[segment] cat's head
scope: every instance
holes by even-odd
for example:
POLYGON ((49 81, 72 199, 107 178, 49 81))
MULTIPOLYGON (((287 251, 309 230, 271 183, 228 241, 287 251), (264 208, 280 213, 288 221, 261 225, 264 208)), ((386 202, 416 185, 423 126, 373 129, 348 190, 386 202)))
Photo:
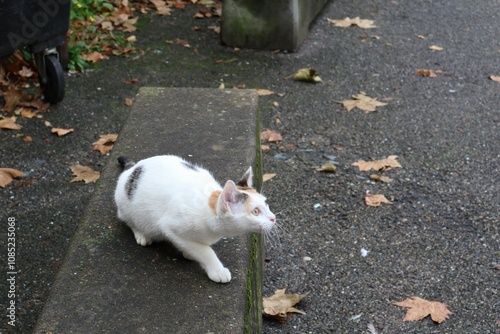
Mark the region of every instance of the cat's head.
POLYGON ((240 181, 236 183, 230 180, 226 182, 219 198, 218 209, 219 215, 229 224, 234 224, 236 229, 248 232, 258 232, 267 231, 274 227, 276 218, 270 210, 265 197, 252 188, 253 182, 253 174, 251 166, 245 173, 240 181))

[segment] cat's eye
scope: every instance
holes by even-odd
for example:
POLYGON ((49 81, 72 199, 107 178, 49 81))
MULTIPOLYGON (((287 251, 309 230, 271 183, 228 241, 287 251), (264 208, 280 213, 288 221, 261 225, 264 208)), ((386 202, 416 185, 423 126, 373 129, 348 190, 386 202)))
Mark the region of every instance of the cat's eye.
POLYGON ((260 212, 258 208, 254 208, 251 212, 252 215, 257 216, 258 216, 260 212))

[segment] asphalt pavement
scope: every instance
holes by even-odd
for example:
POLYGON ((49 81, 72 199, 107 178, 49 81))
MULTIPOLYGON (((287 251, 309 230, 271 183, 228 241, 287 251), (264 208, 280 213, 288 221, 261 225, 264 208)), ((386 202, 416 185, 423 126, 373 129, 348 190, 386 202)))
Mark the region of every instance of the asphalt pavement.
MULTIPOLYGON (((66 98, 38 119, 18 119, 23 128, 17 131, 0 131, 0 165, 25 171, 26 177, 0 190, 1 222, 16 217, 18 320, 15 333, 29 333, 33 328, 84 209, 94 189, 94 184, 73 183, 69 167, 78 163, 100 170, 107 159, 91 147, 102 134, 118 133, 129 113, 124 98, 133 98, 140 86, 218 88, 222 82, 227 87, 265 88, 278 93, 260 98, 262 128, 278 131, 284 139, 263 153, 265 172, 277 175, 264 184, 264 192, 282 228, 278 238, 268 239, 264 283, 265 296, 285 287, 291 293, 311 293, 296 306, 307 314, 294 314, 283 324, 266 319, 263 333, 367 333, 370 322, 379 333, 498 333, 500 316, 499 280, 500 164, 500 83, 490 80, 489 75, 500 76, 500 3, 496 1, 364 1, 331 0, 313 24, 308 38, 297 53, 232 49, 220 44, 219 36, 209 27, 217 23, 217 18, 194 20, 194 5, 165 17, 151 15, 140 18, 136 44, 145 51, 125 58, 113 57, 87 72, 68 76, 66 98), (392 304, 412 296, 445 303, 453 314, 439 325, 428 318, 404 323, 405 309, 392 304), (395 154, 402 167, 378 173, 393 179, 389 184, 370 180, 373 171, 364 172, 351 165, 359 160, 379 160, 395 154), (387 104, 370 113, 357 109, 347 111, 339 102, 362 92, 387 104), (325 19, 357 18, 374 20, 375 29, 335 27, 325 19), (316 84, 284 79, 301 68, 315 68, 323 82, 316 84), (384 194, 391 203, 372 208, 364 202, 366 194, 384 194), (54 126, 75 129, 73 133, 60 138, 51 133, 44 121, 50 121, 54 126), (315 169, 330 160, 338 167, 335 173, 319 172, 315 169), (164 42, 178 38, 189 41, 190 48, 164 42), (435 71, 435 77, 417 75, 419 69, 435 71), (136 84, 123 83, 133 78, 140 79, 136 84), (24 135, 34 138, 30 143, 23 142, 24 135)), ((5 311, 7 285, 3 281, 0 300, 5 311)), ((0 231, 2 240, 6 240, 7 228, 0 231)))

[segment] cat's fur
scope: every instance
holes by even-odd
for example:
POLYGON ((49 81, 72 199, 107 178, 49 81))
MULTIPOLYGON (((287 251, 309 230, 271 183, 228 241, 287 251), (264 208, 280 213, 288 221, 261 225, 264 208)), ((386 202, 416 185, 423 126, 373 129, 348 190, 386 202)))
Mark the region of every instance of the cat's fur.
POLYGON ((125 169, 118 180, 115 196, 118 218, 125 222, 133 231, 138 244, 145 246, 157 240, 168 240, 183 252, 184 257, 199 262, 211 280, 224 283, 231 281, 231 273, 220 261, 210 246, 223 237, 230 237, 250 232, 268 231, 274 226, 275 216, 269 209, 264 197, 252 188, 252 168, 248 169, 241 180, 236 183, 230 180, 222 188, 208 171, 174 155, 165 155, 152 157, 135 163, 127 158, 121 157, 117 160, 125 169))

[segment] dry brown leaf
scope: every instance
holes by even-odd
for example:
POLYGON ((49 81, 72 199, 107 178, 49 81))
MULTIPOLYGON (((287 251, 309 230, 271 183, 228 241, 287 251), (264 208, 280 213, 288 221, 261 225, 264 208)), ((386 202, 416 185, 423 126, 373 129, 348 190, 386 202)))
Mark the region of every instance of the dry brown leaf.
POLYGON ((333 173, 331 172, 336 172, 337 167, 331 162, 326 162, 320 167, 316 169, 316 171, 323 172, 328 172, 333 173))
POLYGON ((13 117, 0 119, 0 129, 18 130, 22 128, 22 126, 18 124, 15 123, 15 122, 17 118, 15 116, 11 116, 13 117))
POLYGON ((489 79, 496 82, 500 82, 500 76, 491 75, 490 74, 489 79))
POLYGON ((265 173, 262 177, 262 181, 265 182, 273 178, 278 174, 275 173, 265 173))
POLYGON ((278 133, 272 130, 265 130, 261 132, 261 140, 264 141, 273 142, 282 141, 282 136, 278 133))
POLYGON ((397 160, 396 160, 398 156, 392 155, 384 159, 378 160, 369 161, 359 160, 351 165, 359 167, 359 171, 368 171, 372 169, 378 171, 384 171, 389 170, 393 168, 403 168, 397 160))
POLYGON ((432 301, 428 301, 424 299, 413 296, 415 297, 408 298, 403 301, 399 302, 395 302, 392 304, 402 307, 408 308, 407 312, 403 321, 413 321, 420 320, 430 315, 433 321, 441 324, 444 320, 448 319, 449 315, 454 314, 448 310, 447 305, 441 302, 432 301))
POLYGON ((442 74, 444 72, 441 70, 435 70, 423 69, 419 69, 414 73, 418 76, 431 77, 437 77, 438 74, 442 74))
POLYGON ((3 93, 3 95, 5 102, 2 110, 6 110, 8 112, 13 112, 14 110, 23 100, 22 92, 19 90, 11 88, 8 89, 8 90, 3 93))
POLYGON ((76 176, 69 182, 76 182, 83 181, 87 184, 92 182, 94 183, 99 179, 100 175, 100 173, 87 166, 77 165, 69 167, 73 173, 73 176, 76 176))
POLYGON ((370 174, 370 179, 379 182, 384 182, 388 183, 393 181, 393 179, 389 177, 376 174, 372 174, 371 176, 370 174))
POLYGON ((103 155, 104 155, 114 147, 110 144, 114 143, 117 140, 118 136, 117 134, 107 134, 105 135, 100 135, 100 139, 93 143, 93 150, 98 150, 103 155))
POLYGON ((5 186, 11 183, 14 178, 18 178, 24 176, 24 173, 16 169, 10 168, 0 168, 0 187, 5 188, 5 186))
POLYGON ((445 48, 435 45, 433 45, 429 47, 430 50, 437 51, 443 51, 444 49, 445 48))
POLYGON ((393 202, 389 201, 384 195, 380 194, 367 194, 365 197, 365 203, 369 206, 379 206, 383 203, 389 204, 393 204, 393 202))
POLYGON ((367 96, 365 92, 361 92, 359 94, 351 96, 355 100, 349 100, 335 101, 342 104, 347 111, 349 111, 355 108, 361 109, 367 113, 375 111, 376 107, 385 106, 389 104, 383 102, 377 101, 377 98, 372 98, 367 96))
POLYGON ((335 20, 327 18, 328 22, 329 22, 335 26, 345 28, 354 25, 364 29, 376 28, 377 27, 372 24, 374 24, 374 20, 361 19, 357 17, 353 19, 346 17, 345 19, 341 20, 335 20))
POLYGON ((157 14, 160 15, 166 16, 171 15, 171 9, 165 1, 161 0, 150 0, 150 2, 152 2, 155 7, 157 11, 157 14))
POLYGON ((266 316, 272 317, 282 322, 286 321, 287 313, 296 313, 305 314, 305 312, 299 310, 293 307, 296 304, 302 299, 309 294, 309 292, 302 294, 284 294, 286 289, 276 290, 274 295, 270 297, 263 297, 263 314, 266 316))
POLYGON ((29 78, 30 77, 35 73, 30 69, 25 66, 23 66, 21 70, 18 73, 20 76, 29 78))
POLYGON ((132 106, 134 102, 134 99, 132 98, 125 98, 124 103, 127 106, 132 106))
POLYGON ((258 96, 266 96, 270 95, 275 94, 275 92, 270 90, 264 89, 256 89, 258 96))
POLYGON ((51 131, 51 133, 55 133, 60 137, 64 136, 74 131, 74 129, 72 128, 68 129, 58 128, 52 128, 51 131))
POLYGON ((81 55, 84 59, 90 62, 97 62, 108 59, 109 57, 98 52, 91 52, 93 53, 83 54, 81 55))
POLYGON ((16 115, 20 115, 22 118, 26 118, 30 119, 35 117, 38 118, 43 118, 43 116, 36 111, 33 111, 31 108, 23 107, 17 110, 19 110, 18 112, 16 109, 16 115))

